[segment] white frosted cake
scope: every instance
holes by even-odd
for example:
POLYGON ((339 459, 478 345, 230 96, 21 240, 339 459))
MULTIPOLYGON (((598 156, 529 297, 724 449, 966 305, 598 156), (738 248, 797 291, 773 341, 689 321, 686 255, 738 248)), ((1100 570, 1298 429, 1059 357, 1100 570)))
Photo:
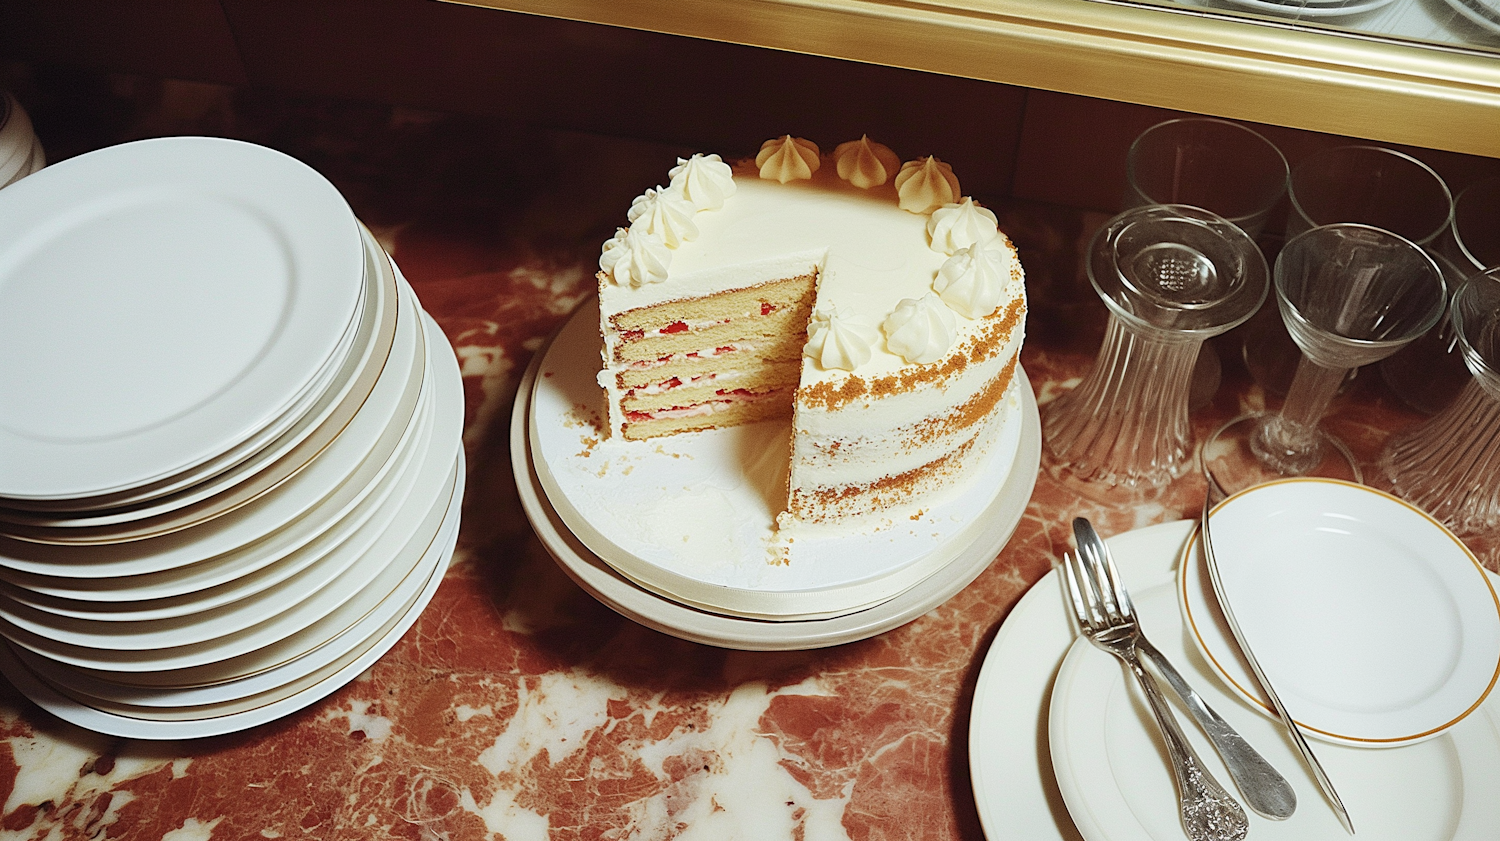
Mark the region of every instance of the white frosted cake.
POLYGON ((1011 413, 1004 411, 1022 340, 1026 307, 1022 269, 1013 244, 998 230, 994 214, 964 196, 949 165, 930 157, 902 163, 890 149, 867 138, 843 144, 826 157, 809 141, 788 136, 765 142, 757 158, 726 165, 717 155, 696 155, 669 171, 670 185, 647 191, 632 204, 629 221, 604 247, 599 280, 603 365, 599 380, 607 395, 609 435, 643 439, 790 416, 792 437, 787 503, 780 524, 848 522, 863 515, 902 516, 965 481, 1011 413))

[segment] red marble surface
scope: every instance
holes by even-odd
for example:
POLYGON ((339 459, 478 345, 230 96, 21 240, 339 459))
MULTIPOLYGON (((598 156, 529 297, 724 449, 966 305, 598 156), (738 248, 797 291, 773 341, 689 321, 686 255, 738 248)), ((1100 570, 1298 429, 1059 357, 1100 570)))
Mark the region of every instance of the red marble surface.
MULTIPOLYGON (((590 290, 597 250, 636 192, 661 180, 679 149, 665 145, 565 134, 369 106, 256 98, 220 90, 168 109, 150 98, 107 139, 190 130, 235 135, 288 150, 328 174, 390 250, 456 348, 465 378, 470 475, 458 555, 430 607, 394 649, 358 679, 305 711, 244 733, 198 741, 161 744, 105 738, 56 721, 6 687, 0 689, 0 835, 19 838, 220 839, 682 839, 743 837, 796 840, 981 839, 966 756, 969 708, 981 658, 1008 610, 1070 542, 1069 519, 1088 515, 1106 535, 1195 513, 1204 483, 1191 475, 1152 499, 1082 488, 1045 468, 1013 539, 986 572, 953 599, 908 625, 862 642, 806 652, 747 653, 688 643, 638 626, 595 602, 559 570, 526 523, 510 472, 505 434, 517 378, 539 343, 590 290)), ((1029 276, 1033 310, 1023 360, 1043 404, 1083 376, 1102 335, 1103 309, 1078 281, 1077 252, 1101 216, 987 197, 1018 244, 1029 276)), ((1418 420, 1368 375, 1337 400, 1330 424, 1371 462, 1389 433, 1418 420)), ((1193 417, 1200 438, 1228 417, 1268 402, 1236 362, 1233 335, 1218 342, 1226 380, 1213 402, 1193 417)))

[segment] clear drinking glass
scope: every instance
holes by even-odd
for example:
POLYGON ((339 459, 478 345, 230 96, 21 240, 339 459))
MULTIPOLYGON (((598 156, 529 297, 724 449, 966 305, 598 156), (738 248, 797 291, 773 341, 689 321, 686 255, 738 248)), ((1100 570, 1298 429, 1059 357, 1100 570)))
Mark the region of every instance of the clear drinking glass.
MULTIPOLYGON (((1471 380, 1471 373, 1458 347, 1451 319, 1443 319, 1437 328, 1381 363, 1380 370, 1385 382, 1405 404, 1425 414, 1432 415, 1446 407, 1471 380)), ((1457 291, 1467 278, 1479 271, 1500 266, 1500 177, 1473 183, 1457 195, 1450 225, 1429 249, 1445 275, 1451 289, 1457 291)))
POLYGON ((1129 210, 1114 217, 1094 236, 1085 262, 1090 281, 1110 312, 1105 337, 1093 368, 1078 387, 1051 402, 1043 415, 1044 436, 1051 461, 1082 479, 1132 487, 1161 487, 1187 471, 1194 450, 1187 408, 1193 365, 1203 340, 1236 326, 1256 310, 1268 292, 1268 270, 1261 252, 1243 230, 1208 211, 1181 205, 1153 205, 1129 210))
MULTIPOLYGON (((1379 363, 1380 374, 1388 387, 1407 406, 1427 415, 1434 414, 1446 406, 1471 378, 1461 355, 1456 351, 1457 343, 1450 320, 1444 316, 1437 326, 1379 363)), ((1459 290, 1467 276, 1464 270, 1438 251, 1428 248, 1428 253, 1438 265, 1450 290, 1459 290)))
POLYGON ((1466 271, 1478 271, 1500 266, 1500 177, 1477 182, 1462 190, 1454 201, 1453 217, 1447 234, 1442 241, 1444 253, 1466 271))
POLYGON ((1205 449, 1205 464, 1213 481, 1226 493, 1282 476, 1324 475, 1361 480, 1360 469, 1344 445, 1320 427, 1320 420, 1350 370, 1381 360, 1429 330, 1442 315, 1448 294, 1440 268, 1423 248, 1386 230, 1355 224, 1337 224, 1311 229, 1287 243, 1275 263, 1275 291, 1282 320, 1302 355, 1281 411, 1237 419, 1219 430, 1205 449))
MULTIPOLYGON (((1405 153, 1378 146, 1350 145, 1326 149, 1303 160, 1291 170, 1288 183, 1289 210, 1286 231, 1287 242, 1313 227, 1342 223, 1357 223, 1385 230, 1419 245, 1433 244, 1448 227, 1453 213, 1453 196, 1443 179, 1428 165, 1405 153)), ((1254 380, 1271 394, 1286 395, 1298 361, 1298 352, 1279 319, 1267 313, 1256 319, 1244 333, 1243 358, 1254 380)))
POLYGON ((1286 191, 1288 167, 1284 156, 1273 143, 1254 130, 1234 122, 1214 118, 1194 117, 1168 120, 1148 128, 1135 139, 1127 155, 1127 183, 1124 209, 1151 204, 1184 204, 1206 209, 1233 223, 1253 238, 1259 236, 1267 218, 1286 191))
POLYGON ((1389 231, 1422 246, 1436 239, 1448 227, 1453 211, 1453 196, 1443 179, 1427 164, 1403 152, 1377 146, 1349 145, 1324 150, 1298 163, 1291 171, 1288 188, 1291 208, 1285 233, 1288 241, 1309 228, 1338 223, 1359 223, 1389 231))
POLYGON ((1473 377, 1446 409, 1411 430, 1392 438, 1380 460, 1396 493, 1431 514, 1460 535, 1500 528, 1500 267, 1471 277, 1453 296, 1450 318, 1462 356, 1473 377))
MULTIPOLYGON (((1255 239, 1286 192, 1288 168, 1284 155, 1271 141, 1249 127, 1221 119, 1205 117, 1188 117, 1163 121, 1145 130, 1133 141, 1126 158, 1126 188, 1121 210, 1152 204, 1185 204, 1205 209, 1237 225, 1255 239)), ((1189 408, 1195 409, 1211 401, 1222 379, 1222 364, 1212 344, 1203 343, 1194 366, 1189 408)))

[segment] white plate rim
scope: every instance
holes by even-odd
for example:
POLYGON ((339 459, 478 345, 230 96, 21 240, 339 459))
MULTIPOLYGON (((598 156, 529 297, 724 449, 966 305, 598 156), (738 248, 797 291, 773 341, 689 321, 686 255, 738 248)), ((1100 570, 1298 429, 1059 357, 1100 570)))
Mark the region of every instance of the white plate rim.
POLYGON ((0 204, 0 250, 62 209, 125 187, 212 189, 231 194, 279 225, 295 266, 297 306, 289 310, 269 346, 217 394, 174 418, 144 429, 90 441, 45 441, 0 427, 0 458, 11 465, 0 485, 0 495, 28 499, 103 495, 160 480, 208 460, 237 445, 280 415, 322 367, 353 317, 363 262, 356 220, 343 197, 325 178, 299 160, 263 146, 224 138, 172 137, 132 141, 68 159, 10 186, 0 204), (272 172, 278 176, 274 195, 267 194, 272 172), (281 191, 295 189, 295 201, 281 191))
MULTIPOLYGON (((1195 560, 1200 556, 1196 534, 1184 548, 1184 555, 1178 564, 1176 587, 1185 627, 1196 648, 1213 667, 1217 676, 1233 689, 1236 695, 1267 716, 1276 716, 1267 701, 1248 685, 1248 675, 1238 674, 1224 665, 1234 654, 1208 642, 1201 623, 1213 621, 1210 617, 1196 615, 1193 609, 1198 600, 1189 593, 1202 591, 1201 564, 1185 562, 1190 554, 1195 560)), ((1279 488, 1312 484, 1327 484, 1346 492, 1362 494, 1383 504, 1391 504, 1415 515, 1451 542, 1468 561, 1486 587, 1500 625, 1500 597, 1489 574, 1465 544, 1424 511, 1394 495, 1362 484, 1317 477, 1294 477, 1261 484, 1243 490, 1215 504, 1211 516, 1220 516, 1224 508, 1252 494, 1277 493, 1279 488)), ((1500 651, 1498 651, 1487 683, 1482 693, 1451 719, 1414 732, 1376 738, 1336 731, 1319 723, 1297 719, 1297 723, 1307 734, 1333 743, 1369 747, 1396 747, 1433 737, 1452 727, 1480 708, 1500 681, 1500 651)))
MULTIPOLYGON (((394 343, 397 288, 392 273, 388 279, 377 271, 366 275, 360 309, 346 337, 317 379, 284 415, 246 442, 244 453, 237 448, 222 463, 217 459, 204 465, 213 474, 173 489, 184 477, 196 477, 193 470, 164 485, 152 485, 151 498, 83 510, 0 511, 0 521, 27 526, 61 529, 117 526, 128 530, 143 520, 159 521, 168 515, 183 519, 188 525, 210 519, 256 498, 239 489, 253 482, 268 492, 313 459, 339 435, 368 397, 394 343), (238 497, 238 506, 223 500, 230 496, 238 497), (194 510, 171 515, 192 505, 194 510), (202 504, 211 499, 220 505, 202 504)), ((153 533, 176 529, 176 522, 153 529, 153 533)))
POLYGON ((1279 17, 1311 18, 1349 16, 1366 12, 1388 5, 1393 0, 1359 0, 1342 5, 1336 5, 1339 0, 1313 5, 1299 5, 1291 3, 1280 3, 1269 0, 1222 0, 1230 5, 1261 12, 1279 17))
MULTIPOLYGON (((170 647, 174 638, 190 638, 199 643, 219 639, 268 622, 302 604, 316 600, 327 604, 336 579, 348 576, 361 579, 375 575, 369 564, 378 558, 390 534, 404 541, 404 533, 422 529, 422 508, 403 505, 423 477, 419 469, 407 481, 392 516, 374 519, 355 531, 336 548, 300 566, 289 575, 248 593, 237 593, 234 599, 198 604, 196 609, 172 616, 105 621, 88 617, 73 617, 51 614, 0 594, 0 619, 35 635, 44 636, 61 643, 101 651, 132 651, 170 647), (401 524, 406 531, 393 531, 401 524), (402 519, 417 517, 417 523, 402 519)), ((398 483, 408 466, 421 464, 431 443, 430 412, 424 412, 405 453, 396 456, 405 462, 385 478, 398 483)))
MULTIPOLYGON (((350 602, 392 573, 388 567, 406 553, 409 540, 403 540, 391 551, 371 552, 359 560, 364 566, 358 576, 359 586, 350 590, 334 589, 308 595, 255 625, 221 636, 211 636, 173 647, 98 649, 45 637, 0 618, 0 633, 12 642, 50 658, 82 668, 130 673, 182 670, 206 666, 266 648, 287 639, 341 611, 350 602), (153 652, 166 656, 154 660, 144 656, 153 652)), ((393 463, 403 448, 442 444, 429 437, 451 425, 451 417, 435 418, 438 407, 434 392, 439 387, 431 367, 437 361, 427 351, 426 329, 414 313, 413 319, 421 331, 409 381, 418 387, 412 415, 384 432, 397 438, 397 447, 386 460, 393 463)), ((408 564, 420 563, 421 553, 408 564)), ((428 532, 426 538, 430 543, 435 532, 428 532)))
MULTIPOLYGON (((327 501, 347 513, 366 497, 393 466, 401 436, 410 433, 410 425, 403 429, 388 427, 378 430, 384 440, 378 452, 347 443, 353 438, 341 435, 323 454, 322 464, 310 465, 274 493, 191 530, 182 530, 122 544, 83 544, 54 546, 0 538, 0 578, 10 571, 57 577, 102 578, 153 573, 181 567, 246 548, 299 522, 322 527, 301 542, 311 539, 338 520, 338 516, 309 522, 308 514, 321 511, 327 501), (126 557, 115 560, 86 560, 90 554, 106 555, 117 545, 126 557), (160 542, 184 541, 178 552, 160 542)), ((387 367, 393 384, 402 372, 401 353, 422 354, 421 324, 414 311, 415 298, 402 295, 400 307, 405 317, 398 314, 398 347, 410 349, 395 351, 387 367)), ((24 587, 21 577, 11 577, 11 582, 24 587)), ((382 393, 384 399, 395 402, 392 394, 382 393)), ((421 378, 413 366, 410 376, 421 378)), ((388 407, 393 413, 399 406, 388 407)))
MULTIPOLYGON (((389 345, 393 343, 395 326, 394 314, 398 291, 394 274, 383 270, 384 253, 361 222, 361 233, 365 243, 366 261, 363 299, 349 330, 349 347, 337 349, 322 382, 314 382, 281 417, 231 451, 186 471, 150 484, 108 495, 47 500, 3 500, 12 510, 43 514, 69 515, 145 504, 196 485, 217 480, 220 476, 296 435, 305 415, 315 407, 323 391, 334 386, 345 373, 331 363, 354 354, 362 327, 375 310, 379 311, 375 353, 389 356, 389 345)), ((359 351, 360 358, 369 356, 372 348, 366 346, 359 351)))
MULTIPOLYGON (((95 672, 72 668, 14 645, 10 646, 12 653, 38 677, 63 693, 89 706, 88 698, 73 697, 74 692, 124 706, 151 708, 205 707, 237 702, 256 695, 263 695, 326 668, 353 648, 371 641, 373 633, 398 618, 397 598, 402 606, 411 603, 426 585, 421 576, 430 556, 425 555, 415 568, 416 575, 408 576, 375 608, 350 627, 321 645, 275 666, 225 681, 191 686, 156 686, 111 682, 95 672), (114 692, 117 698, 100 693, 114 692)), ((441 503, 440 523, 429 547, 443 544, 457 514, 453 503, 461 498, 465 479, 462 462, 448 466, 442 493, 432 503, 441 503)))
MULTIPOLYGON (((183 721, 160 721, 127 717, 98 710, 79 703, 53 689, 30 672, 15 656, 8 644, 0 643, 0 672, 37 705, 63 721, 107 735, 147 740, 195 739, 234 733, 277 720, 313 704, 331 694, 362 673, 388 652, 415 623, 443 580, 457 542, 459 527, 457 513, 462 507, 461 494, 456 494, 453 506, 455 518, 450 531, 434 544, 436 563, 417 601, 395 628, 362 656, 317 685, 291 697, 252 710, 214 718, 183 721)), ((463 467, 460 462, 459 475, 463 477, 463 467)))
POLYGON ((62 591, 52 584, 47 592, 18 586, 0 578, 0 601, 8 599, 32 609, 64 617, 103 622, 167 619, 218 607, 255 594, 276 585, 345 546, 372 518, 403 504, 415 485, 419 464, 415 446, 396 456, 402 461, 376 483, 376 489, 355 508, 309 542, 266 563, 215 563, 197 580, 173 575, 157 593, 117 589, 113 585, 123 579, 75 579, 101 585, 86 591, 62 591))

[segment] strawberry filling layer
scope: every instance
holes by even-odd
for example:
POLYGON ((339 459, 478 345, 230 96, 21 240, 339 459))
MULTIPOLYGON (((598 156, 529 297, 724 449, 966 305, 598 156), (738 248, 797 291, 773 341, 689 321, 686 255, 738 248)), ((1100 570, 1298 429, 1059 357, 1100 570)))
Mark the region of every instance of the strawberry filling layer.
POLYGON ((624 414, 628 422, 638 422, 665 419, 673 419, 711 415, 728 409, 736 405, 760 400, 783 394, 779 391, 761 392, 752 392, 746 389, 721 389, 716 392, 718 399, 687 406, 682 406, 645 412, 641 411, 628 411, 624 414))
POLYGON ((635 370, 642 370, 673 362, 689 359, 711 358, 739 350, 740 346, 731 344, 711 349, 682 353, 669 354, 661 357, 654 361, 640 361, 629 363, 628 368, 635 370))
MULTIPOLYGON (((672 322, 663 327, 650 330, 625 330, 620 332, 621 339, 626 342, 639 340, 643 338, 677 334, 696 329, 701 329, 731 323, 734 318, 725 319, 690 322, 680 320, 672 322)), ((767 302, 760 302, 760 316, 768 316, 781 308, 777 305, 767 302)))

